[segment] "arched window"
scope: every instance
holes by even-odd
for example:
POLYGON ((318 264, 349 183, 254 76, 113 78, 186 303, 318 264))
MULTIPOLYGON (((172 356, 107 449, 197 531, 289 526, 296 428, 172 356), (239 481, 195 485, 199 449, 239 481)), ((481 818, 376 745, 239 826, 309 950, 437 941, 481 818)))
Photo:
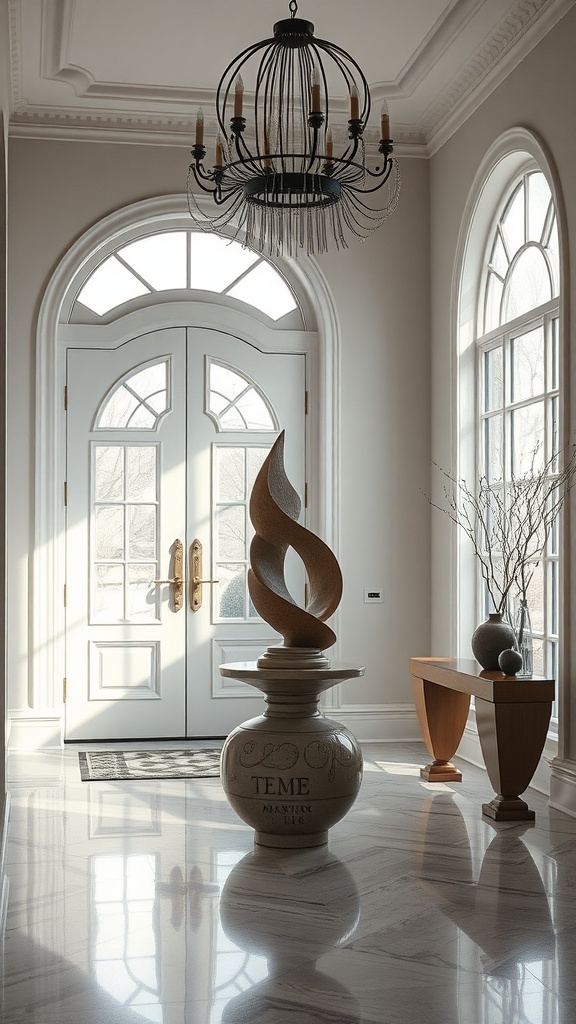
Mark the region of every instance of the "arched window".
POLYGON ((191 230, 156 231, 119 246, 97 264, 78 291, 71 318, 76 322, 92 322, 91 315, 99 320, 106 319, 111 312, 131 301, 158 301, 158 292, 175 292, 208 291, 246 303, 276 322, 298 307, 295 295, 278 269, 257 253, 242 247, 238 242, 191 230))
MULTIPOLYGON (((549 466, 551 482, 557 465, 554 459, 559 450, 559 255, 557 214, 548 181, 540 170, 529 170, 514 178, 504 192, 491 226, 479 283, 478 335, 476 339, 477 421, 478 469, 493 491, 500 494, 504 507, 513 482, 549 466)), ((559 556, 558 529, 552 529, 542 558, 535 566, 527 593, 534 640, 534 674, 557 676, 559 632, 559 556)), ((485 596, 485 612, 491 610, 485 596)))

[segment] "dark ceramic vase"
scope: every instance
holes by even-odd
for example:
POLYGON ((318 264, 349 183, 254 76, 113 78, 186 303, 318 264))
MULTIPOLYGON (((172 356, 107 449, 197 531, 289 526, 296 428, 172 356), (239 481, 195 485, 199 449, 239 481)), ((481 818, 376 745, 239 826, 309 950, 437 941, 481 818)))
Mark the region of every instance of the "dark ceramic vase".
POLYGON ((484 670, 499 671, 499 656, 503 651, 514 647, 516 638, 512 625, 502 620, 502 613, 490 613, 487 620, 477 627, 473 634, 471 643, 474 656, 484 670))

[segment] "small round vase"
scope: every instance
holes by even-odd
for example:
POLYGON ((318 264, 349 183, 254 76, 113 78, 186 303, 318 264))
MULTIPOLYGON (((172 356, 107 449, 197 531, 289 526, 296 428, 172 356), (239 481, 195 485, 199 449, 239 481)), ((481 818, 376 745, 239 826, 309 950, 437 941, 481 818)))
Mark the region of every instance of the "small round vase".
POLYGON ((473 633, 471 644, 474 656, 484 670, 499 671, 499 657, 502 651, 514 647, 516 640, 514 630, 510 624, 502 620, 501 613, 490 613, 487 620, 479 625, 473 633))
POLYGON ((350 666, 305 669, 276 667, 262 668, 256 663, 228 663, 219 667, 223 675, 255 685, 264 692, 267 705, 265 713, 244 723, 231 732, 223 745, 221 759, 221 775, 223 788, 231 805, 241 818, 255 829, 255 842, 263 847, 300 848, 320 846, 328 841, 328 829, 343 817, 355 801, 362 781, 363 761, 359 744, 350 731, 341 724, 326 718, 318 709, 319 694, 336 683, 364 674, 362 669, 350 666))
POLYGON ((522 667, 523 661, 522 655, 516 649, 513 648, 509 649, 505 649, 499 656, 498 661, 500 669, 507 675, 510 676, 516 675, 522 667))

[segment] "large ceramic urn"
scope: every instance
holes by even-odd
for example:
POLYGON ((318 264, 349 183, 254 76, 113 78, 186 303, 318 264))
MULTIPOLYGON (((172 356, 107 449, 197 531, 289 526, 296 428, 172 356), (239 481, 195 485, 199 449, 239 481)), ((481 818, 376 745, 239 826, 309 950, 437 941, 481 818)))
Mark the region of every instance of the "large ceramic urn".
POLYGON ((333 685, 364 674, 363 667, 332 664, 324 653, 337 639, 325 621, 339 605, 343 580, 334 554, 319 538, 299 524, 300 500, 285 475, 283 457, 284 436, 282 432, 263 465, 251 493, 250 514, 256 532, 251 545, 248 581, 251 598, 259 614, 283 637, 283 643, 270 648, 255 662, 221 664, 220 674, 254 685, 264 693, 266 708, 261 715, 238 726, 226 739, 222 750, 221 769, 223 787, 229 801, 240 817, 254 828, 257 845, 293 848, 319 846, 327 843, 328 829, 343 817, 355 801, 361 784, 363 763, 359 743, 346 727, 325 717, 318 706, 321 693, 333 685), (291 546, 304 562, 308 580, 309 601, 304 609, 290 595, 284 577, 285 555, 291 546))

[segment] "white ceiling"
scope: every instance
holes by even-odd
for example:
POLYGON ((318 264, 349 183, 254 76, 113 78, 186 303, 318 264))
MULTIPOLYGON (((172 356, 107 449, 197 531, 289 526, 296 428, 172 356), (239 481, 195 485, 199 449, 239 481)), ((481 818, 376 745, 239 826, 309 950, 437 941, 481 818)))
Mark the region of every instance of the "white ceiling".
MULTIPOLYGON (((210 115, 219 76, 234 55, 252 43, 272 35, 273 22, 289 16, 288 0, 9 0, 12 88, 12 135, 110 137, 188 145, 198 104, 210 115)), ((376 110, 384 98, 388 99, 395 142, 407 153, 432 153, 573 5, 576 0, 300 0, 297 15, 314 23, 316 37, 329 39, 348 50, 361 66, 369 82, 376 110)))

